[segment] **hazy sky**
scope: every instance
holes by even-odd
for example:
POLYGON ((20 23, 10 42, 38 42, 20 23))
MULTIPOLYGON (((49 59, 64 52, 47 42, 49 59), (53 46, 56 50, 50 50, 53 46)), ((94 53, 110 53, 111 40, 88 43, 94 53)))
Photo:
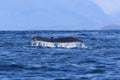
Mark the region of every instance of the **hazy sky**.
POLYGON ((114 14, 115 14, 120 12, 120 0, 90 0, 92 1, 98 5, 106 14, 111 14, 109 15, 114 14))
POLYGON ((112 24, 120 24, 120 0, 1 0, 0 3, 0 30, 74 30, 93 29, 99 29, 105 25, 112 24))

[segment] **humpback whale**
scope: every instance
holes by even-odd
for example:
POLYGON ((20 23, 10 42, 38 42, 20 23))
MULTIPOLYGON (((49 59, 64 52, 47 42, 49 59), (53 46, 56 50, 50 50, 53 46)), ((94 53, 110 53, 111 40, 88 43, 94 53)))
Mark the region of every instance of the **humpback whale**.
POLYGON ((54 47, 63 48, 74 48, 81 47, 85 46, 82 40, 78 39, 79 38, 70 37, 66 37, 58 38, 54 39, 53 37, 49 38, 47 38, 39 36, 36 36, 32 38, 31 45, 34 47, 43 47, 56 48, 54 47))

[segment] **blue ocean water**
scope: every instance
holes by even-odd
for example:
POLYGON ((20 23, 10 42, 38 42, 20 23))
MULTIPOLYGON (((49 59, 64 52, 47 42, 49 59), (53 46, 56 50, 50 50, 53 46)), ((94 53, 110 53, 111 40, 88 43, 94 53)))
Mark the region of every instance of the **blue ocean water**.
POLYGON ((120 31, 0 31, 0 80, 120 80, 120 31), (84 41, 87 46, 91 47, 91 49, 81 48, 68 49, 62 48, 35 48, 31 47, 31 38, 35 36, 41 36, 50 38, 51 36, 56 38, 59 37, 69 36, 73 36, 80 39, 84 41))

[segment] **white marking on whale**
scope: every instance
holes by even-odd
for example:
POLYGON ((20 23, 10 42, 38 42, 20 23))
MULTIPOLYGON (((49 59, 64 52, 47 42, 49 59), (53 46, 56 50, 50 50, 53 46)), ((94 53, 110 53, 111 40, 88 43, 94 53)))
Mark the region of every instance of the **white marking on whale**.
POLYGON ((61 38, 52 40, 50 40, 43 38, 39 37, 35 37, 32 39, 31 46, 36 47, 43 47, 56 48, 87 48, 83 42, 78 39, 69 37, 65 38, 61 38))

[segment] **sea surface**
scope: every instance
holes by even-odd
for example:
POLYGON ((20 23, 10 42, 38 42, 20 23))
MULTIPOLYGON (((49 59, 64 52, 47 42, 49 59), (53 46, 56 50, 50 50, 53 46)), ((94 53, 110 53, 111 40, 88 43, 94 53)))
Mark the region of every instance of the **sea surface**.
POLYGON ((120 80, 120 31, 0 31, 0 80, 120 80), (41 36, 49 38, 52 37, 56 38, 61 37, 72 36, 80 39, 84 41, 85 44, 91 48, 74 48, 70 49, 62 48, 42 48, 38 47, 38 48, 31 47, 31 38, 35 36, 41 36))

